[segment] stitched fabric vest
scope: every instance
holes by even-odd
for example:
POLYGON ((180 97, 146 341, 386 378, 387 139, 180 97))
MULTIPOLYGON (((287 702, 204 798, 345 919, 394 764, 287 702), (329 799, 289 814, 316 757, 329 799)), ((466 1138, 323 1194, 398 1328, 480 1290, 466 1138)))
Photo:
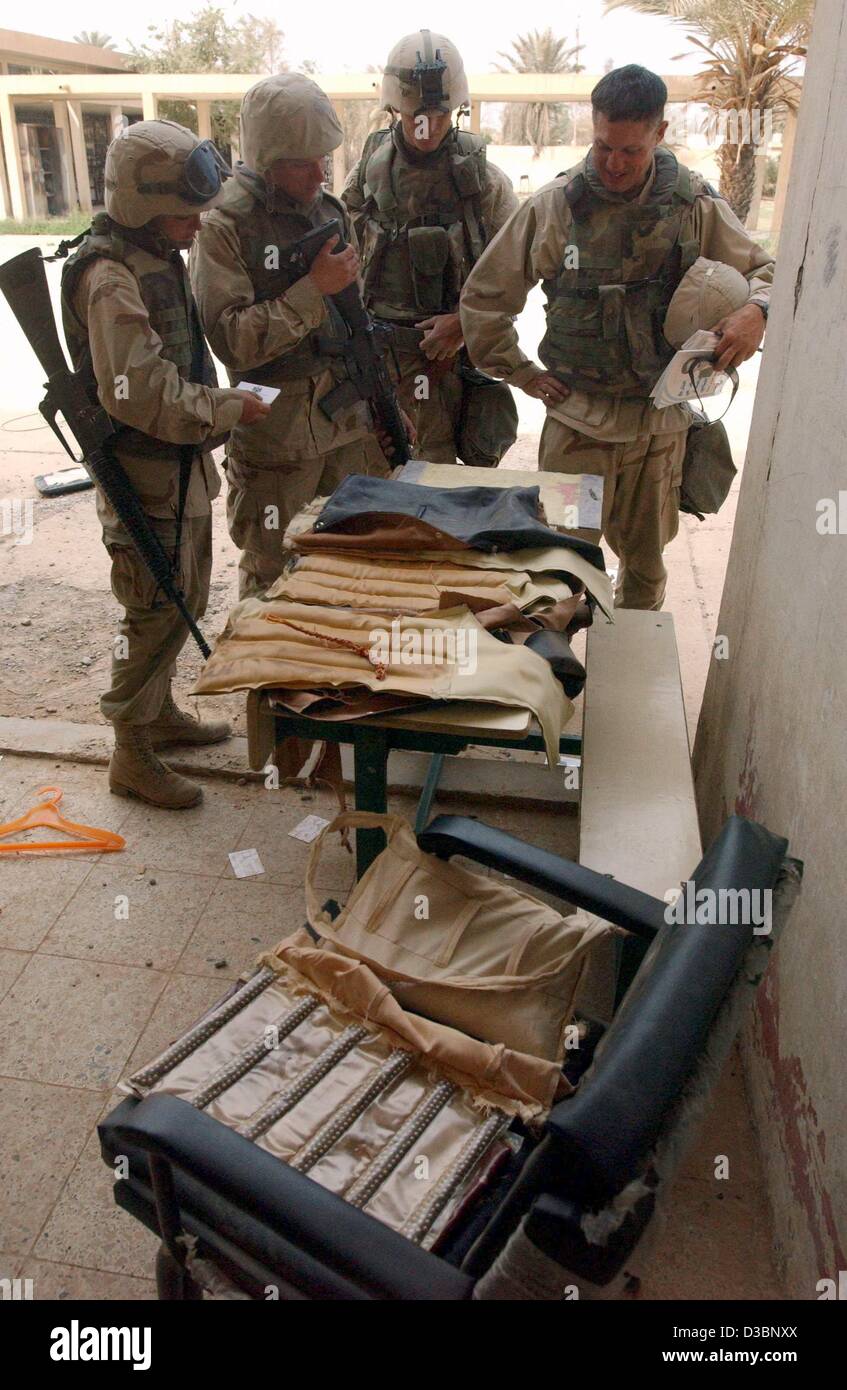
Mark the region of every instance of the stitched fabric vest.
MULTIPOLYGON (((240 163, 217 212, 231 219, 237 232, 242 257, 253 285, 256 303, 277 298, 300 278, 299 273, 288 271, 282 264, 284 252, 310 231, 338 218, 346 229, 348 220, 344 205, 324 190, 308 213, 281 193, 270 193, 264 181, 240 163)), ((346 338, 346 330, 331 300, 327 297, 329 320, 321 330, 307 335, 295 348, 268 362, 229 371, 232 385, 242 379, 268 385, 318 375, 329 368, 338 376, 346 375, 337 358, 327 354, 324 346, 330 338, 346 338)))
POLYGON ((661 331, 668 304, 682 277, 700 254, 699 243, 680 241, 684 215, 695 199, 708 191, 701 177, 680 165, 671 151, 657 148, 655 175, 649 198, 644 203, 607 200, 589 159, 570 171, 563 192, 572 213, 571 239, 558 275, 542 282, 547 301, 547 331, 538 351, 541 362, 562 380, 584 392, 646 398, 674 352, 661 331))
POLYGON ((485 246, 486 236, 481 214, 480 197, 485 181, 486 153, 480 135, 452 130, 434 153, 421 157, 408 153, 398 126, 371 134, 363 150, 361 169, 365 200, 359 221, 364 286, 367 305, 378 317, 414 323, 421 315, 455 311, 463 283, 485 246))
MULTIPOLYGON (((79 282, 88 265, 98 256, 124 264, 135 278, 153 330, 162 341, 161 356, 175 365, 181 378, 213 387, 217 385, 216 374, 195 313, 188 276, 178 251, 170 251, 164 243, 147 233, 121 228, 101 212, 93 219, 91 231, 63 268, 61 280, 61 304, 64 330, 74 369, 83 373, 91 399, 97 401, 97 386, 86 325, 78 319, 73 304, 79 282), (201 365, 192 376, 192 361, 201 365)), ((153 437, 114 419, 117 449, 138 456, 180 461, 179 446, 153 437)))

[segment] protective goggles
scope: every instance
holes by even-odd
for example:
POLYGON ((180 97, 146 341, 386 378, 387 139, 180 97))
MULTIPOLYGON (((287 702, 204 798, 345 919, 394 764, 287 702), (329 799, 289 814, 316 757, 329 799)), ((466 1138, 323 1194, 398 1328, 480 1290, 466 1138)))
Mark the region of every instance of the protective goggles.
POLYGON ((181 167, 177 183, 165 183, 159 182, 138 184, 138 192, 146 194, 158 194, 175 196, 187 203, 201 205, 212 199, 220 190, 223 180, 231 176, 232 172, 211 140, 206 139, 196 146, 181 167))

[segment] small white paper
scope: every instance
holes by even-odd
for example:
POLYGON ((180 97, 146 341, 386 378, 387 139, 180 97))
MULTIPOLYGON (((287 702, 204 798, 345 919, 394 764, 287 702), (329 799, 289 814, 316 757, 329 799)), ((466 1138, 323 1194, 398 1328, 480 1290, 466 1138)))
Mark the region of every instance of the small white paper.
POLYGON ((249 392, 255 395, 264 404, 271 405, 280 393, 280 389, 269 386, 261 385, 246 381, 242 381, 237 384, 236 389, 249 392))
POLYGON ((241 878, 252 876, 264 873, 264 869, 256 849, 248 849, 244 850, 237 850, 229 853, 229 859, 236 877, 241 878))
POLYGON ((316 814, 310 814, 289 832, 290 836, 306 843, 312 842, 330 822, 316 814))

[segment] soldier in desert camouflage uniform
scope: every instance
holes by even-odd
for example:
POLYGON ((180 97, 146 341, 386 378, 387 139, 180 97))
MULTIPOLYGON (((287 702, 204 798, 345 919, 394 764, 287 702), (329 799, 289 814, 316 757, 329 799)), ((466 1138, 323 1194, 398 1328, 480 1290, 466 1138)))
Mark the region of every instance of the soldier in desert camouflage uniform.
POLYGON ((469 92, 461 56, 448 38, 425 29, 402 38, 390 52, 382 81, 381 104, 391 112, 392 127, 371 134, 342 194, 361 248, 365 302, 376 318, 390 324, 400 371, 398 394, 417 431, 416 455, 431 462, 496 466, 517 435, 517 413, 510 390, 474 371, 464 352, 458 308, 460 290, 475 261, 518 205, 509 178, 488 160, 483 137, 452 125, 452 113, 468 104, 469 92))
MULTIPOLYGON (((180 249, 187 249, 199 225, 199 212, 219 197, 222 168, 214 148, 174 122, 152 121, 129 126, 108 148, 105 167, 106 213, 99 214, 62 272, 62 311, 66 337, 75 368, 88 375, 90 392, 111 415, 117 432, 113 448, 167 553, 173 555, 175 575, 193 617, 202 617, 208 598, 211 567, 211 500, 221 488, 208 448, 238 422, 246 426, 267 411, 251 394, 218 388, 197 318, 180 249)), ((211 744, 230 735, 226 723, 200 723, 176 707, 170 688, 175 662, 188 634, 177 608, 159 592, 116 515, 98 489, 96 508, 112 563, 111 589, 125 610, 113 658, 111 689, 101 698, 101 711, 115 729, 115 750, 109 766, 109 790, 173 810, 198 804, 202 788, 167 767, 154 750, 174 743, 211 744)))
POLYGON ((620 560, 616 604, 629 608, 660 609, 668 579, 661 552, 677 532, 682 466, 691 414, 686 405, 654 409, 649 394, 674 351, 662 331, 669 303, 683 277, 701 256, 734 268, 749 282, 748 302, 709 327, 721 331, 718 366, 736 367, 755 352, 763 333, 774 267, 772 258, 746 232, 728 206, 699 175, 682 166, 664 146, 666 86, 656 75, 634 64, 607 74, 593 90, 594 144, 581 164, 538 191, 517 211, 471 273, 462 295, 460 320, 474 364, 545 402, 547 411, 538 460, 541 470, 598 473, 604 480, 603 533, 620 560), (519 348, 513 319, 524 307, 529 289, 541 280, 546 295, 547 331, 538 351, 543 368, 529 361, 519 348))
POLYGON ((340 357, 332 353, 344 331, 330 297, 355 281, 359 264, 354 244, 337 253, 330 242, 320 252, 307 275, 287 271, 284 252, 312 230, 336 218, 348 233, 346 210, 323 186, 327 157, 344 136, 327 96, 306 76, 288 73, 263 78, 246 93, 241 109, 241 149, 243 157, 220 205, 205 219, 191 258, 192 285, 209 342, 235 382, 243 379, 280 389, 267 419, 255 430, 234 429, 227 448, 228 522, 232 538, 240 548, 239 591, 241 598, 264 591, 280 574, 286 558, 282 541, 287 522, 316 495, 327 495, 350 473, 386 475, 389 470, 365 402, 358 402, 336 419, 327 419, 319 404, 346 373, 340 357))

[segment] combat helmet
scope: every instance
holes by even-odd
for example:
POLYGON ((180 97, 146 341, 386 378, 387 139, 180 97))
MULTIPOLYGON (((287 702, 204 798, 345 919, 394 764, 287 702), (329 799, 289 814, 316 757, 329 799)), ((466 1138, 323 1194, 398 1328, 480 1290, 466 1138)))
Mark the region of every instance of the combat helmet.
POLYGON ((107 214, 115 223, 128 228, 140 228, 158 215, 191 216, 218 203, 222 195, 222 181, 231 173, 211 140, 201 140, 188 129, 170 120, 140 121, 124 128, 108 147, 105 163, 105 206, 107 214))
POLYGON ((283 73, 263 78, 247 91, 243 99, 240 116, 240 140, 241 156, 246 166, 261 176, 279 159, 311 160, 328 155, 342 143, 343 131, 329 98, 314 81, 302 74, 283 73))
POLYGON ((664 334, 669 343, 678 349, 698 329, 710 329, 729 313, 743 306, 749 298, 750 285, 741 272, 730 265, 699 256, 682 278, 668 305, 663 327, 664 334))
POLYGON ((449 113, 470 103, 469 89, 462 59, 455 45, 445 36, 422 28, 403 38, 392 48, 385 68, 381 91, 381 102, 384 108, 403 114, 416 116, 428 111, 436 110, 449 113))

